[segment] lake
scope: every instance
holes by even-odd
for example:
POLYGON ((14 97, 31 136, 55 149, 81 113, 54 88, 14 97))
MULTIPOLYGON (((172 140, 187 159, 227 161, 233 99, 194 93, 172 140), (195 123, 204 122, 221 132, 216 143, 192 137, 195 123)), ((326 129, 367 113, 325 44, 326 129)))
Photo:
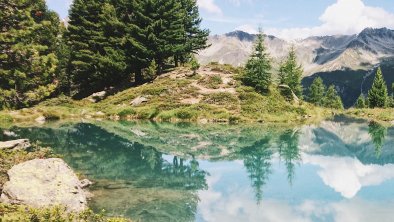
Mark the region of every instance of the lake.
POLYGON ((37 141, 43 146, 50 146, 58 154, 77 172, 95 183, 90 190, 94 196, 90 203, 90 207, 99 213, 104 208, 107 215, 127 217, 137 221, 317 221, 392 221, 394 214, 394 128, 387 128, 378 124, 341 117, 314 125, 294 127, 255 125, 201 125, 182 123, 121 122, 57 123, 32 127, 15 127, 11 129, 20 138, 28 138, 32 141, 37 141))

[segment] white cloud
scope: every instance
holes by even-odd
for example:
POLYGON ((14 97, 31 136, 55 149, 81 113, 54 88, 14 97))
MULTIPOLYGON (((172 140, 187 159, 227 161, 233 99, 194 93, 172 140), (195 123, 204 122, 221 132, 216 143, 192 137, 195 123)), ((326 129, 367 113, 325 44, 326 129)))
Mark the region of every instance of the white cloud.
POLYGON ((242 25, 234 29, 234 31, 241 31, 246 32, 250 34, 257 34, 258 32, 254 26, 249 24, 244 24, 246 25, 242 25))
POLYGON ((362 0, 337 0, 337 2, 327 8, 323 14, 321 15, 319 19, 322 23, 321 25, 315 27, 280 29, 270 29, 269 33, 285 39, 290 39, 305 38, 311 36, 318 36, 342 34, 356 34, 368 27, 377 28, 385 27, 394 28, 394 14, 392 14, 379 7, 373 7, 365 5, 362 0))
POLYGON ((208 12, 209 13, 220 15, 222 14, 222 12, 221 8, 217 5, 215 4, 214 0, 198 0, 197 3, 201 10, 204 10, 208 12))

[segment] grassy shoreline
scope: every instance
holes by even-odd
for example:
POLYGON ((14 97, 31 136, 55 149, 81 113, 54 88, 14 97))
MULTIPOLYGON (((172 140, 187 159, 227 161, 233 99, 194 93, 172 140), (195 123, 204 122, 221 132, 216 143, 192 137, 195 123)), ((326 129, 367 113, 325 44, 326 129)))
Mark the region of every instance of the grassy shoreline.
POLYGON ((83 119, 114 120, 147 120, 159 122, 184 122, 207 123, 228 123, 313 124, 340 114, 352 117, 387 123, 394 121, 394 109, 356 109, 340 110, 318 107, 303 101, 298 104, 287 101, 280 93, 278 87, 272 86, 269 93, 265 95, 258 94, 252 87, 243 86, 239 80, 241 70, 227 65, 211 64, 200 69, 196 75, 187 67, 178 68, 161 76, 149 83, 136 87, 130 88, 113 95, 107 97, 96 103, 88 100, 90 99, 76 100, 62 96, 45 101, 34 107, 18 110, 0 111, 0 127, 5 127, 17 124, 32 124, 39 118, 44 117, 46 121, 55 120, 64 120, 77 121, 83 119), (144 98, 143 102, 136 105, 131 104, 138 98, 144 98))
MULTIPOLYGON (((89 209, 80 213, 74 213, 66 211, 66 209, 60 206, 39 209, 21 205, 16 205, 0 203, 0 221, 4 220, 5 221, 86 221, 109 222, 127 222, 131 221, 123 218, 114 218, 106 217, 103 211, 101 214, 97 214, 89 209)), ((8 180, 7 171, 17 164, 34 159, 39 159, 55 157, 50 148, 44 148, 34 144, 28 151, 22 150, 0 150, 0 194, 2 189, 3 184, 8 180)))

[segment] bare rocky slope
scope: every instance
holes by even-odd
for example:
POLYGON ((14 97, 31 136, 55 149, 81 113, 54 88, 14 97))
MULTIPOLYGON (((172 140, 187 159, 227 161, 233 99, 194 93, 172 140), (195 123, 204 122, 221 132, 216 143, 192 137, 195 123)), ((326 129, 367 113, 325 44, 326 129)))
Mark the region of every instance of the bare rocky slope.
MULTIPOLYGON (((368 70, 372 68, 383 60, 394 56, 394 30, 390 30, 386 28, 377 29, 367 28, 357 35, 345 35, 333 36, 311 37, 300 40, 288 41, 272 36, 267 36, 266 41, 268 50, 276 65, 285 58, 291 46, 295 47, 299 59, 305 70, 305 76, 309 76, 315 73, 322 72, 328 72, 347 69, 356 70, 368 70)), ((257 36, 240 31, 236 31, 223 35, 216 35, 209 38, 210 47, 200 52, 198 56, 199 61, 203 64, 211 62, 216 62, 238 66, 243 65, 246 61, 252 50, 254 41, 257 36)))

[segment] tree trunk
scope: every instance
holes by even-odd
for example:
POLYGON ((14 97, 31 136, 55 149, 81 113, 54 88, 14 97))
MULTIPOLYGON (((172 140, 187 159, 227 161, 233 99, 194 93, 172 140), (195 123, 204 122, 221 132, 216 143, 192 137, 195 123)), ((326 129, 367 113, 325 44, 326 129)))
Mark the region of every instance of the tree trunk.
POLYGON ((285 89, 290 90, 291 94, 293 98, 293 101, 297 104, 299 104, 299 100, 300 100, 297 96, 289 86, 284 84, 282 84, 277 87, 285 89))
POLYGON ((175 67, 178 67, 179 65, 179 57, 178 56, 174 56, 175 63, 175 67))
POLYGON ((144 80, 143 78, 141 69, 137 68, 135 71, 135 84, 137 85, 142 84, 144 80))

